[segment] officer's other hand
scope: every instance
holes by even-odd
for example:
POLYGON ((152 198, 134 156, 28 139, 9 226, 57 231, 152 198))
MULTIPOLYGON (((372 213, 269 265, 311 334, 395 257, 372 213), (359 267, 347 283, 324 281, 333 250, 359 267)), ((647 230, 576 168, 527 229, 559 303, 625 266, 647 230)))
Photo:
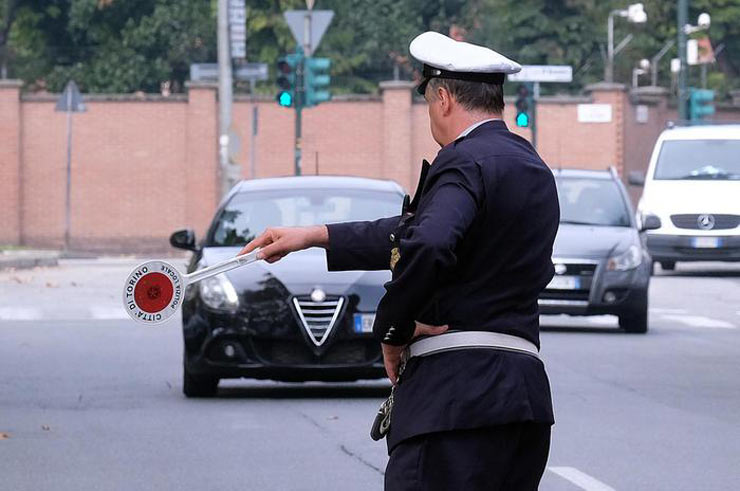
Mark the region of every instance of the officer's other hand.
MULTIPOLYGON (((386 344, 382 344, 384 363, 387 375, 393 385, 396 385, 398 380, 398 374, 402 356, 405 346, 395 346, 386 344)), ((421 336, 432 336, 442 334, 449 329, 449 325, 437 326, 433 326, 421 323, 417 321, 414 334, 414 338, 421 336)))
POLYGON ((322 225, 321 226, 303 227, 276 227, 266 229, 262 234, 251 241, 237 254, 239 255, 246 254, 258 248, 262 249, 258 254, 258 259, 263 259, 269 263, 273 263, 281 259, 290 253, 308 248, 314 246, 321 246, 325 247, 328 242, 328 235, 326 227, 322 225))

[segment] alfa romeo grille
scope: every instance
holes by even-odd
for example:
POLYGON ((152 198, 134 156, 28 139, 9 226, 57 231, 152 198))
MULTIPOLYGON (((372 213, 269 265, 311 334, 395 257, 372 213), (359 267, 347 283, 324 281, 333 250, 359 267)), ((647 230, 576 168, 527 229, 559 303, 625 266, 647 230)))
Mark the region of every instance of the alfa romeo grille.
POLYGON ((312 341, 316 346, 320 346, 325 342, 336 323, 343 306, 344 298, 340 296, 327 296, 325 300, 320 302, 312 301, 309 296, 297 296, 293 298, 293 302, 303 327, 306 331, 312 341))

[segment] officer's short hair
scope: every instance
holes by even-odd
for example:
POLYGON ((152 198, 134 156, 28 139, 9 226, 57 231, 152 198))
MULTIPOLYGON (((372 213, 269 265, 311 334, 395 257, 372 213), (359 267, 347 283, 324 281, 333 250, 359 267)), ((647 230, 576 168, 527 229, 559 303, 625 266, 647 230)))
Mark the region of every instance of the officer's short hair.
POLYGON ((503 112, 504 108, 503 85, 454 79, 437 78, 433 78, 429 81, 427 90, 435 91, 438 87, 445 87, 460 105, 461 104, 466 110, 471 111, 499 114, 503 112))

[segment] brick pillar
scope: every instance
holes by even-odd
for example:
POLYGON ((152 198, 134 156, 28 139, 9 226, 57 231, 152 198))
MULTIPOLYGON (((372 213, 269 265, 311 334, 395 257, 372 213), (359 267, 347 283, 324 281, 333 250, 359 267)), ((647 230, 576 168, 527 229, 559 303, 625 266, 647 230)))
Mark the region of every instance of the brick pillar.
POLYGON ((619 174, 623 176, 624 170, 624 150, 625 141, 624 136, 625 106, 627 103, 627 89, 624 84, 603 82, 601 83, 593 84, 586 87, 586 92, 590 93, 595 104, 608 104, 612 106, 612 120, 608 123, 598 123, 609 125, 609 138, 602 142, 602 151, 611 156, 609 164, 614 166, 619 174))
POLYGON ((3 141, 0 145, 0 244, 7 244, 18 245, 21 241, 21 195, 20 190, 21 168, 21 119, 20 90, 23 82, 16 80, 0 80, 0 141, 3 141))
POLYGON ((220 200, 218 166, 218 127, 217 85, 213 83, 205 83, 187 82, 188 98, 185 144, 186 148, 186 170, 185 217, 186 225, 195 229, 197 241, 202 238, 220 200))
POLYGON ((412 91, 415 86, 415 82, 395 80, 379 83, 382 93, 383 113, 382 117, 383 129, 382 177, 396 181, 408 190, 417 183, 412 183, 412 157, 413 153, 412 126, 412 91))

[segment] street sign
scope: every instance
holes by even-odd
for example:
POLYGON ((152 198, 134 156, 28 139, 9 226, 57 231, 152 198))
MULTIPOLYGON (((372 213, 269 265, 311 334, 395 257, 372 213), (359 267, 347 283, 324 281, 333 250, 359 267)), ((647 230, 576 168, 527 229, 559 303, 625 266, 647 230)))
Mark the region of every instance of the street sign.
POLYGON ((333 10, 289 10, 284 13, 284 17, 298 45, 302 46, 306 56, 311 56, 318 46, 330 23, 334 15, 333 10), (309 27, 309 45, 305 46, 306 38, 305 32, 307 24, 309 27))
POLYGON ((245 0, 229 0, 228 17, 230 50, 231 58, 241 59, 246 58, 246 13, 245 0))
POLYGON ((64 91, 57 100, 55 111, 60 112, 85 112, 86 108, 81 94, 78 87, 74 81, 70 80, 66 86, 64 91))
POLYGON ((523 65, 521 71, 517 73, 508 75, 508 80, 522 82, 545 82, 568 83, 572 81, 572 67, 564 65, 523 65))
MULTIPOLYGON (((235 67, 233 75, 236 80, 250 81, 253 80, 268 80, 268 68, 266 63, 247 63, 242 65, 235 67)), ((214 63, 199 63, 190 65, 190 81, 214 81, 218 80, 218 64, 214 63)))

